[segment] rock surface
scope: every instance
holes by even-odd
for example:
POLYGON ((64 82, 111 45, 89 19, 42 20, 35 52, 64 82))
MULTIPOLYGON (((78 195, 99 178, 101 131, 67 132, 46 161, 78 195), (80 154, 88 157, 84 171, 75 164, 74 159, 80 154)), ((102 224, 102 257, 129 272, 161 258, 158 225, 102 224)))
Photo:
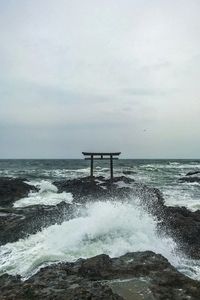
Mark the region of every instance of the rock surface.
POLYGON ((35 205, 27 207, 19 208, 14 208, 13 206, 14 202, 20 199, 28 196, 31 191, 37 192, 38 191, 36 187, 25 183, 26 179, 21 179, 1 177, 0 180, 0 245, 6 244, 8 242, 14 242, 21 238, 25 237, 29 234, 33 234, 42 228, 56 223, 61 223, 65 217, 66 220, 68 214, 72 214, 72 205, 62 202, 55 206, 35 205))
POLYGON ((51 225, 56 223, 61 224, 65 218, 65 221, 72 214, 74 207, 71 205, 64 202, 60 202, 57 206, 53 206, 37 205, 21 208, 8 208, 0 209, 0 246, 9 242, 14 242, 21 238, 24 238, 30 234, 34 234, 43 228, 51 225))
POLYGON ((92 181, 90 177, 79 178, 71 180, 57 181, 53 183, 58 189, 60 193, 67 191, 72 193, 75 201, 83 203, 89 200, 94 200, 107 197, 116 197, 128 195, 130 192, 130 188, 119 188, 116 183, 121 181, 127 184, 130 184, 134 182, 134 180, 124 176, 116 177, 111 181, 100 176, 93 179, 92 181))
POLYGON ((24 182, 25 180, 26 179, 8 178, 4 177, 0 177, 0 206, 6 207, 10 207, 16 201, 22 198, 27 197, 30 191, 37 191, 37 189, 35 187, 28 184, 24 182))
POLYGON ((183 177, 179 179, 179 181, 183 182, 196 183, 194 182, 199 183, 200 183, 200 177, 194 176, 186 176, 188 177, 183 177))
MULTIPOLYGON (((89 177, 85 178, 63 181, 55 183, 58 187, 60 192, 67 191, 72 192, 74 199, 74 203, 70 204, 62 202, 54 206, 46 205, 36 205, 20 208, 12 207, 13 203, 21 198, 27 197, 30 191, 38 191, 35 187, 24 183, 25 179, 0 178, 0 246, 8 242, 15 242, 20 238, 24 238, 29 234, 33 234, 45 227, 58 223, 59 224, 68 219, 73 217, 73 212, 76 208, 76 202, 84 204, 89 200, 94 200, 112 196, 113 197, 123 197, 126 191, 127 196, 130 190, 126 188, 118 189, 116 185, 112 184, 109 180, 99 177, 97 181, 91 181, 89 177), (103 180, 100 185, 98 181, 103 180)), ((124 180, 127 182, 131 182, 134 180, 130 180, 125 177, 118 178, 115 178, 114 182, 120 180, 124 180)))
MULTIPOLYGON (((180 299, 200 299, 200 283, 190 279, 176 271, 163 256, 148 252, 130 253, 118 258, 111 259, 106 254, 85 260, 80 259, 75 263, 65 263, 47 267, 41 270, 29 279, 23 282, 19 276, 15 277, 6 274, 0 277, 0 299, 75 299, 128 299, 121 288, 119 295, 112 291, 113 283, 120 279, 120 285, 127 289, 127 279, 130 288, 137 294, 137 279, 141 282, 141 277, 147 288, 143 296, 137 295, 137 299, 180 299)), ((144 209, 157 218, 159 230, 166 232, 178 242, 180 249, 193 258, 200 258, 200 211, 192 212, 184 207, 170 207, 165 205, 164 199, 159 190, 136 182, 132 179, 123 176, 115 178, 113 182, 102 177, 98 177, 93 180, 88 177, 55 182, 59 193, 64 191, 73 193, 74 200, 72 204, 62 202, 55 206, 36 205, 22 208, 12 208, 13 203, 21 198, 26 197, 31 190, 37 190, 32 186, 25 184, 23 179, 0 178, 0 245, 9 242, 13 242, 30 234, 35 233, 42 228, 62 221, 72 217, 77 204, 84 205, 88 201, 104 200, 111 197, 115 200, 125 201, 137 197, 144 209)))
POLYGON ((117 200, 131 199, 133 196, 138 198, 143 208, 156 217, 158 221, 158 228, 173 237, 179 246, 180 250, 184 251, 188 255, 193 258, 200 258, 200 210, 193 212, 190 211, 184 207, 174 207, 166 206, 162 193, 158 189, 149 187, 143 184, 134 182, 132 179, 131 179, 124 176, 116 178, 113 185, 111 182, 100 177, 93 181, 91 181, 89 177, 77 180, 58 182, 53 183, 58 187, 60 192, 69 191, 73 194, 75 201, 83 203, 87 201, 89 197, 93 199, 111 197, 117 200), (121 188, 117 186, 117 182, 123 182, 131 185, 121 188))
POLYGON ((197 175, 200 174, 200 171, 198 170, 194 171, 192 171, 188 172, 185 176, 180 178, 179 181, 185 183, 183 182, 190 183, 200 183, 200 176, 197 175))
POLYGON ((200 174, 200 170, 196 170, 198 171, 191 171, 186 174, 186 176, 197 175, 195 174, 200 174))
POLYGON ((43 228, 52 224, 59 223, 73 217, 73 211, 76 210, 76 203, 83 206, 88 201, 92 201, 110 199, 124 201, 133 199, 133 196, 138 198, 143 208, 156 217, 158 221, 158 229, 166 232, 175 239, 180 249, 193 258, 200 258, 200 211, 191 212, 184 207, 170 207, 165 205, 164 199, 161 193, 158 189, 149 187, 143 184, 135 182, 134 180, 124 176, 114 178, 113 182, 102 177, 97 177, 92 180, 88 177, 80 178, 69 180, 54 182, 58 189, 58 193, 65 192, 71 192, 74 198, 73 203, 69 204, 62 202, 55 206, 36 205, 22 208, 12 208, 10 204, 22 197, 27 196, 31 189, 36 189, 25 183, 20 179, 10 179, 0 178, 0 203, 3 203, 4 207, 0 209, 0 245, 10 242, 16 241, 20 238, 25 238, 28 234, 32 234, 43 228), (120 182, 124 184, 123 188, 117 185, 120 182), (9 197, 9 190, 11 193, 9 197))
POLYGON ((91 258, 85 260, 81 259, 74 263, 62 263, 50 266, 42 269, 36 274, 27 280, 23 282, 19 276, 14 276, 4 275, 0 277, 0 299, 14 300, 41 299, 85 300, 87 299, 118 300, 126 299, 123 292, 119 295, 115 294, 110 287, 116 280, 120 280, 121 284, 125 283, 130 279, 131 289, 137 291, 137 281, 131 281, 133 279, 137 278, 141 281, 145 282, 148 289, 142 294, 138 294, 138 299, 159 299, 182 300, 186 299, 195 300, 200 300, 200 283, 190 279, 177 271, 169 263, 164 257, 149 251, 141 252, 129 253, 118 258, 111 258, 104 254, 91 258))

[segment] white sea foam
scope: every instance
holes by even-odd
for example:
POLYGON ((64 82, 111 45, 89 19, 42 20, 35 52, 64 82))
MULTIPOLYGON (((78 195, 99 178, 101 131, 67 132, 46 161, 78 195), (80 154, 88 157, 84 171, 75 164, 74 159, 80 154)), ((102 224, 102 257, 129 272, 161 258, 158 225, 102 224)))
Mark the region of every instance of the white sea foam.
POLYGON ((169 165, 171 165, 174 166, 172 165, 177 166, 181 164, 178 162, 170 162, 169 165))
MULTIPOLYGON (((34 235, 30 235, 27 239, 22 239, 15 243, 10 243, 0 248, 0 272, 8 272, 12 274, 20 273, 24 276, 28 276, 42 265, 50 263, 54 261, 73 261, 80 257, 89 257, 101 253, 107 253, 112 256, 118 256, 128 251, 147 250, 152 250, 163 255, 169 259, 169 261, 181 271, 194 278, 200 279, 200 265, 199 261, 186 259, 182 256, 176 255, 176 246, 172 239, 165 237, 159 237, 156 233, 156 222, 139 208, 138 209, 135 198, 133 203, 125 203, 105 202, 89 204, 80 216, 69 221, 64 222, 60 225, 54 225, 49 227, 34 235)), ((164 192, 164 196, 167 205, 181 206, 185 206, 192 210, 200 209, 199 198, 199 183, 181 183, 176 179, 186 175, 187 171, 195 171, 200 168, 199 162, 193 162, 184 163, 180 162, 158 163, 154 162, 142 165, 131 162, 131 166, 120 167, 115 165, 115 176, 121 175, 125 167, 137 173, 128 176, 146 184, 160 188, 164 192)), ((39 171, 36 169, 22 169, 0 171, 2 176, 11 176, 16 177, 21 176, 38 180, 41 178, 48 178, 52 180, 63 178, 75 178, 89 175, 90 168, 77 165, 78 169, 53 168, 49 169, 45 167, 39 171), (31 176, 26 177, 27 174, 31 176)), ((29 182, 40 188, 39 193, 32 193, 27 197, 16 202, 14 206, 25 206, 35 204, 39 204, 54 205, 62 201, 71 202, 73 197, 68 193, 58 193, 57 188, 48 181, 34 181, 29 182)), ((101 175, 109 177, 109 169, 99 164, 95 169, 95 176, 101 175)))
POLYGON ((53 225, 25 239, 22 239, 14 243, 8 243, 0 248, 0 272, 7 272, 11 274, 20 274, 23 276, 29 276, 43 264, 50 263, 54 261, 73 261, 81 257, 90 257, 102 253, 106 253, 113 257, 118 256, 131 251, 141 251, 150 250, 162 254, 169 259, 171 263, 175 265, 179 263, 179 258, 175 255, 176 245, 172 239, 164 236, 159 237, 156 232, 156 221, 150 216, 139 208, 135 202, 131 203, 125 202, 124 203, 107 201, 103 202, 88 203, 86 207, 79 217, 64 222, 60 225, 53 225))
POLYGON ((58 190, 57 187, 50 182, 48 181, 43 180, 39 182, 33 181, 28 183, 34 185, 39 188, 39 192, 31 192, 28 197, 23 198, 19 200, 14 203, 14 207, 25 207, 33 205, 56 205, 61 202, 72 203, 73 199, 72 195, 73 194, 64 192, 60 193, 57 193, 58 190))
POLYGON ((124 181, 119 181, 116 183, 114 184, 116 185, 120 188, 129 187, 130 189, 131 185, 129 182, 129 184, 122 182, 124 181))
POLYGON ((164 193, 165 204, 168 206, 184 206, 190 210, 193 211, 200 209, 200 196, 198 191, 199 187, 199 184, 195 185, 196 184, 190 184, 190 188, 184 189, 183 190, 181 186, 176 186, 176 187, 169 189, 168 187, 164 193), (196 194, 195 192, 195 188, 197 189, 196 194))

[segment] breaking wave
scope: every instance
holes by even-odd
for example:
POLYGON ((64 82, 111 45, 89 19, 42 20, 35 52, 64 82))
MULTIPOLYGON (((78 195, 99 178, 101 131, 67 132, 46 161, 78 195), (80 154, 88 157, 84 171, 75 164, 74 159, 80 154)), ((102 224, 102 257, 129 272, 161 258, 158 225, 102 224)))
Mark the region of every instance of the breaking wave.
POLYGON ((79 211, 79 216, 64 222, 60 225, 53 225, 25 239, 21 239, 14 243, 8 243, 0 248, 0 273, 20 274, 25 277, 30 276, 42 266, 53 262, 66 261, 74 261, 81 257, 85 258, 97 255, 98 254, 105 253, 113 257, 128 253, 126 252, 151 250, 161 254, 168 258, 173 265, 177 265, 179 261, 176 251, 176 245, 171 238, 163 236, 158 236, 156 229, 156 220, 138 207, 137 202, 133 200, 132 202, 115 202, 109 201, 89 203, 79 211))
POLYGON ((57 193, 58 191, 57 187, 50 182, 48 181, 43 180, 40 182, 27 182, 30 184, 34 185, 39 188, 39 192, 31 192, 28 197, 23 198, 19 200, 14 203, 14 207, 25 207, 33 205, 56 205, 61 202, 72 203, 73 199, 72 194, 67 192, 57 193))

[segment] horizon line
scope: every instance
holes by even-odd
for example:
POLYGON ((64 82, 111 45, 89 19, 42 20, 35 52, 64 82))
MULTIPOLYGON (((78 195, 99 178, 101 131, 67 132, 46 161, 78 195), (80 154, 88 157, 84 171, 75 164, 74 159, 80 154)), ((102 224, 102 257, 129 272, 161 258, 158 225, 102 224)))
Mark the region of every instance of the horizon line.
MULTIPOLYGON (((84 157, 78 158, 77 157, 73 158, 37 158, 31 157, 33 158, 0 158, 0 160, 84 160, 84 157)), ((177 158, 173 157, 169 158, 137 158, 123 157, 122 159, 120 156, 119 160, 200 160, 200 158, 177 158)))

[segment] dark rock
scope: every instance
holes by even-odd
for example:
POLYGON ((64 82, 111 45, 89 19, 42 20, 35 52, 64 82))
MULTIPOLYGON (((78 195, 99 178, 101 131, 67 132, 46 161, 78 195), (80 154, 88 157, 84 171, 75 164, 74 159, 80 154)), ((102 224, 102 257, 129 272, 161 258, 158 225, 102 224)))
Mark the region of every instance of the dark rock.
POLYGON ((142 196, 139 196, 140 190, 137 186, 138 195, 140 202, 144 209, 150 213, 157 218, 157 224, 158 230, 163 232, 173 237, 176 242, 179 249, 186 253, 190 257, 196 259, 200 259, 200 210, 193 212, 189 210, 185 207, 177 207, 165 206, 163 197, 159 190, 146 187, 143 188, 142 196))
POLYGON ((123 173, 125 175, 133 175, 137 173, 134 171, 128 170, 124 170, 123 173))
POLYGON ((197 175, 195 174, 200 174, 200 171, 198 170, 196 171, 191 171, 186 174, 186 176, 197 175))
POLYGON ((180 249, 186 253, 186 254, 195 259, 200 259, 200 211, 192 212, 184 207, 164 207, 162 213, 159 226, 163 228, 166 232, 173 237, 178 244, 180 249))
POLYGON ((16 208, 0 209, 0 246, 9 242, 14 242, 21 238, 25 238, 27 235, 36 233, 43 228, 49 226, 53 224, 61 224, 65 220, 73 216, 73 210, 76 208, 70 204, 64 203, 66 202, 62 202, 55 206, 36 205, 22 208, 16 208))
POLYGON ((117 177, 113 178, 114 179, 110 182, 115 182, 116 183, 120 181, 121 181, 127 184, 131 184, 131 183, 135 182, 135 180, 125 176, 121 176, 117 177))
POLYGON ((11 206, 16 201, 22 198, 27 197, 30 191, 37 191, 37 189, 35 187, 28 184, 24 182, 26 180, 24 179, 14 178, 0 177, 0 206, 7 206, 5 207, 11 206))
POLYGON ((45 227, 57 223, 62 223, 63 221, 73 217, 74 212, 76 209, 76 202, 83 205, 88 201, 104 200, 112 197, 113 200, 120 200, 132 199, 133 196, 138 198, 141 206, 155 217, 158 222, 158 230, 163 231, 172 236, 178 244, 180 249, 193 258, 200 258, 200 211, 192 212, 183 207, 171 207, 165 206, 163 195, 159 190, 136 182, 132 179, 123 176, 115 178, 113 181, 101 177, 93 178, 88 177, 71 180, 60 181, 54 183, 58 188, 58 192, 72 192, 74 200, 72 205, 62 202, 55 206, 38 205, 21 208, 11 208, 10 204, 15 200, 29 192, 32 187, 26 184, 22 180, 10 179, 0 179, 0 194, 4 195, 4 199, 8 206, 0 209, 0 245, 4 244, 8 242, 13 242, 30 234, 32 234, 45 227), (128 186, 119 188, 116 183, 122 181, 129 185, 128 186), (11 196, 8 195, 11 189, 11 196), (19 183, 19 189, 17 186, 19 183))
MULTIPOLYGON (((172 236, 178 244, 180 249, 193 258, 200 258, 200 211, 192 212, 184 207, 171 207, 165 206, 163 195, 159 190, 136 182, 123 176, 115 178, 111 181, 98 176, 92 180, 89 177, 57 182, 53 183, 58 187, 59 192, 72 192, 75 201, 72 205, 62 202, 55 206, 36 205, 22 208, 12 208, 11 204, 15 201, 28 195, 32 187, 19 180, 6 178, 0 179, 0 198, 4 208, 0 208, 0 245, 9 242, 13 242, 30 234, 35 233, 42 228, 57 223, 61 223, 68 218, 72 218, 76 207, 76 201, 83 204, 90 199, 97 200, 112 196, 112 200, 130 199, 134 196, 140 199, 140 204, 158 220, 158 229, 172 236), (119 188, 116 183, 121 180, 130 186, 119 188)), ((106 254, 85 260, 79 260, 75 263, 69 264, 62 264, 45 268, 25 282, 21 282, 20 278, 6 275, 0 277, 0 299, 105 299, 123 299, 113 293, 109 285, 96 281, 108 280, 138 278, 142 276, 147 279, 148 284, 154 299, 200 299, 200 290, 199 283, 188 278, 176 271, 162 256, 147 252, 141 253, 137 252, 125 255, 119 258, 109 258, 106 254)))
POLYGON ((101 199, 101 198, 105 199, 107 197, 111 197, 109 196, 115 197, 120 195, 121 196, 125 194, 127 195, 132 191, 128 188, 129 189, 120 189, 115 183, 122 181, 125 183, 129 184, 134 182, 134 180, 126 177, 124 176, 119 176, 121 177, 116 177, 112 180, 108 179, 106 179, 103 177, 95 177, 91 179, 90 177, 79 178, 71 180, 58 181, 53 183, 58 189, 59 192, 71 192, 73 195, 75 203, 76 202, 86 203, 88 200, 93 201, 91 200, 96 201, 97 198, 101 199))
MULTIPOLYGON (((23 282, 19 277, 4 275, 0 277, 0 299, 14 300, 18 299, 22 300, 27 299, 59 299, 82 300, 90 299, 115 300, 126 299, 125 297, 114 294, 111 288, 113 280, 120 280, 122 284, 124 279, 131 279, 138 278, 138 280, 145 280, 148 287, 148 293, 145 298, 141 298, 138 291, 139 299, 153 299, 157 300, 163 299, 178 300, 183 299, 200 300, 200 283, 189 278, 180 273, 173 267, 169 263, 165 258, 150 251, 142 252, 129 253, 118 258, 111 258, 106 255, 100 255, 86 260, 80 259, 74 263, 62 263, 50 266, 42 269, 36 274, 29 279, 23 282), (146 298, 151 295, 152 297, 146 298)), ((136 289, 133 282, 130 281, 132 290, 136 289)))
POLYGON ((74 198, 77 199, 84 197, 86 197, 92 195, 96 196, 101 195, 102 192, 104 192, 102 188, 100 186, 95 179, 91 179, 90 177, 86 177, 82 178, 79 178, 71 180, 67 180, 59 181, 52 183, 58 188, 58 192, 62 193, 64 191, 70 192, 72 193, 74 198))
POLYGON ((189 177, 183 177, 178 180, 182 182, 187 182, 191 183, 195 182, 200 183, 200 177, 196 177, 195 175, 195 177, 191 176, 192 177, 187 176, 189 177))

